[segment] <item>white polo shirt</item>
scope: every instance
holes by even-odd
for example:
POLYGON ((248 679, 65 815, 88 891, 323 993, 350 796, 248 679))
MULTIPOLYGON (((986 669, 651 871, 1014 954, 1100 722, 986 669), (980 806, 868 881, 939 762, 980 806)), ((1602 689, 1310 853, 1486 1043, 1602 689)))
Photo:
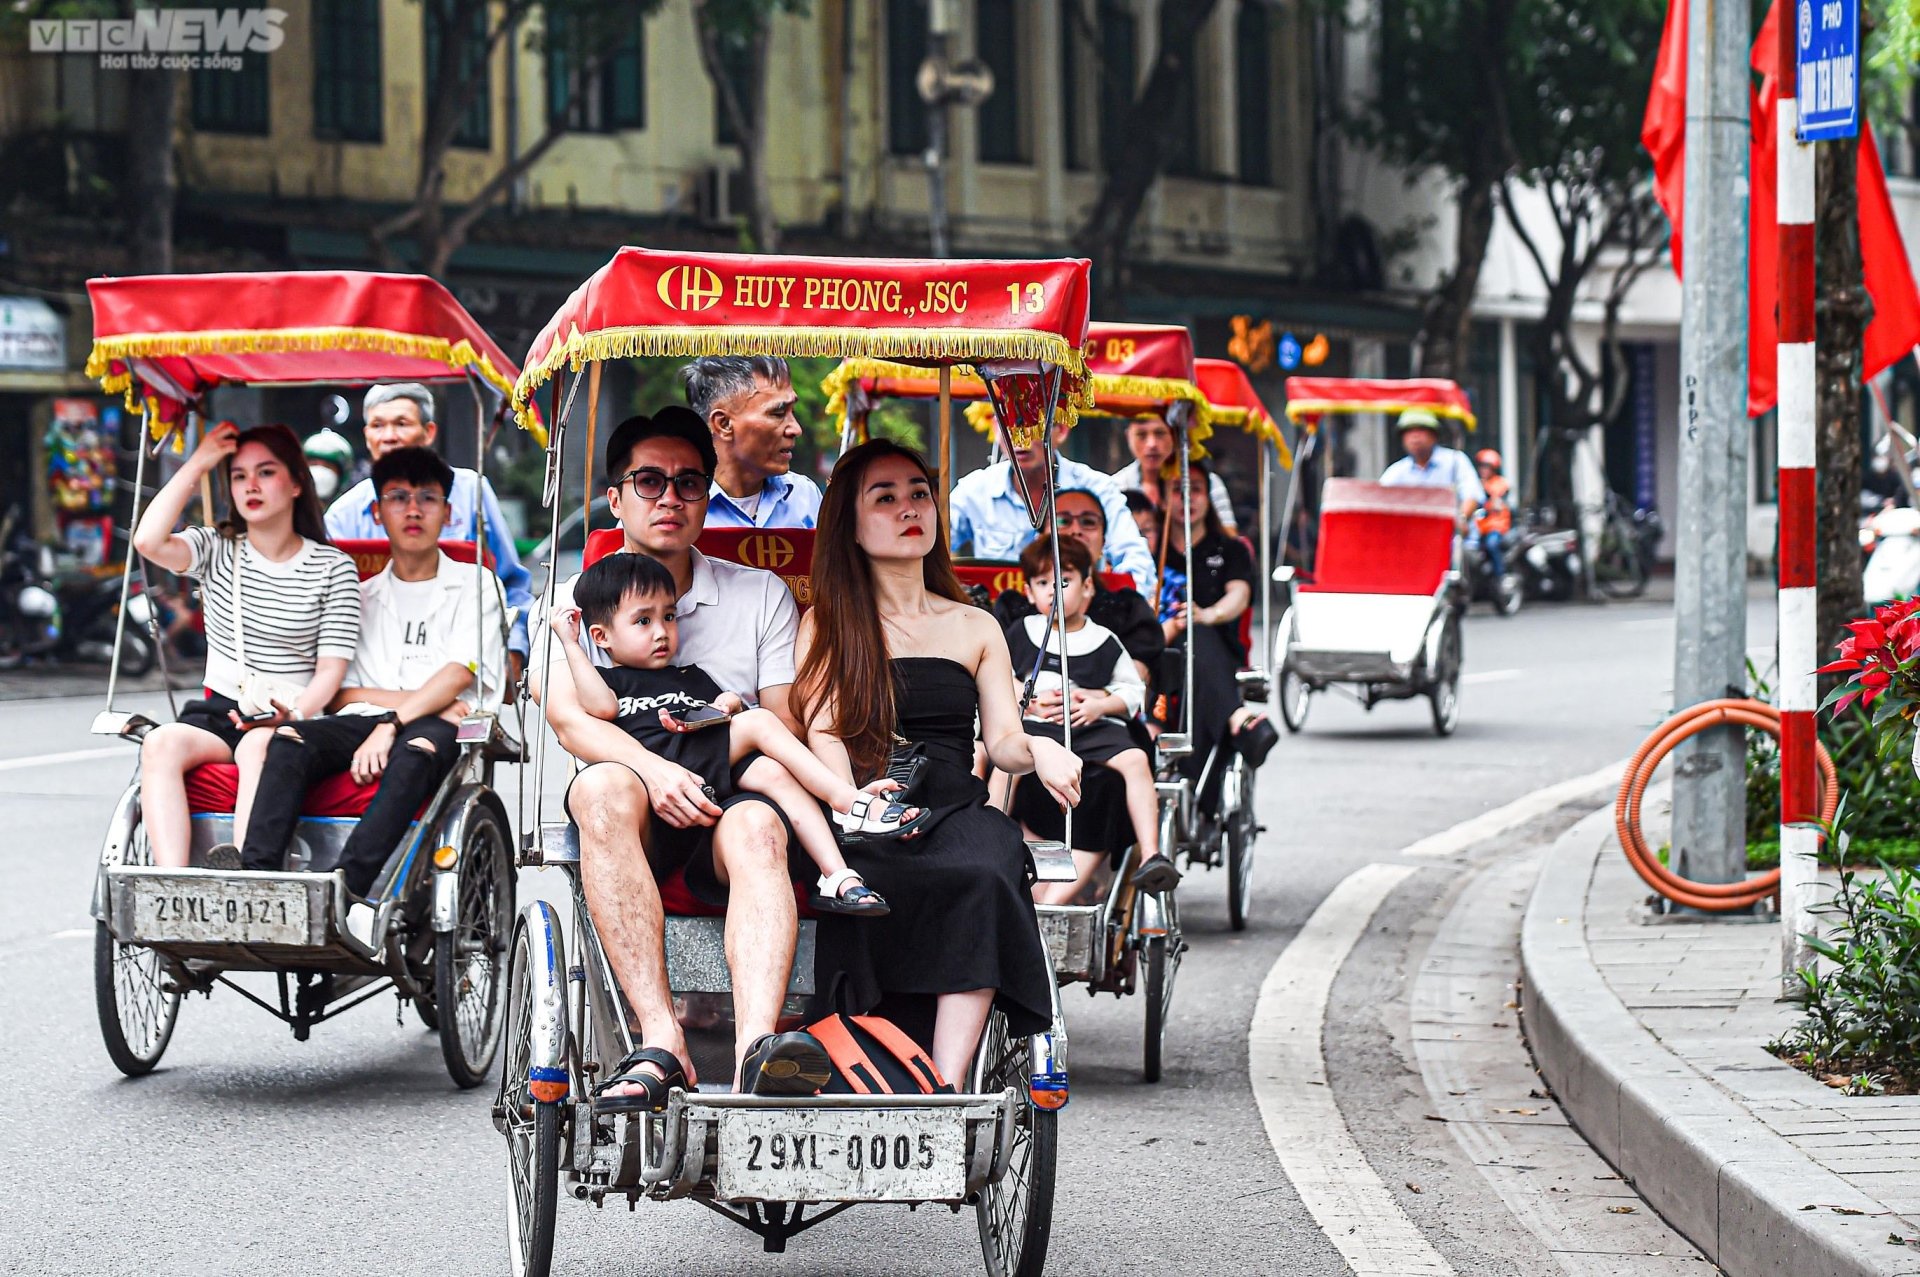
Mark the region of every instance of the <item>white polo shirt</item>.
MULTIPOLYGON (((751 701, 766 690, 790 685, 794 680, 798 614, 791 592, 777 574, 723 560, 712 560, 694 548, 691 552, 692 577, 689 589, 677 601, 679 645, 672 662, 677 666, 699 665, 724 690, 734 692, 751 701)), ((557 585, 549 612, 572 606, 577 576, 557 585)), ((597 667, 611 667, 611 657, 589 638, 584 625, 579 640, 597 667)), ((564 664, 565 652, 551 643, 552 630, 543 624, 540 642, 547 643, 545 665, 564 664)))
MULTIPOLYGON (((415 691, 447 664, 460 663, 481 673, 481 689, 476 709, 496 710, 500 701, 505 654, 504 603, 499 577, 439 553, 436 575, 427 582, 398 582, 391 563, 381 572, 360 583, 361 615, 359 644, 342 686, 415 691), (400 596, 424 592, 434 596, 430 608, 404 603, 400 596)), ((380 713, 380 707, 349 705, 341 713, 380 713)))

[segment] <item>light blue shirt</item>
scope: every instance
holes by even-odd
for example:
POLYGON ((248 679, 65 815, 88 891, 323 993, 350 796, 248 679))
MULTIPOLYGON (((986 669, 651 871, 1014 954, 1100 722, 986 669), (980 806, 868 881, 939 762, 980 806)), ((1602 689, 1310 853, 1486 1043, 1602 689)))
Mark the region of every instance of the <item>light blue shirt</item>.
MULTIPOLYGON (((1012 462, 1002 461, 963 477, 953 488, 951 498, 951 548, 957 552, 968 546, 976 558, 1011 562, 1037 535, 1021 494, 1016 490, 1012 462)), ((1057 491, 1086 490, 1098 498, 1107 519, 1104 562, 1110 569, 1130 575, 1144 597, 1156 597, 1154 558, 1129 511, 1122 492, 1107 475, 1077 461, 1061 457, 1056 466, 1057 491)))
MULTIPOLYGON (((524 656, 529 652, 528 623, 533 599, 528 571, 518 558, 518 552, 491 485, 471 469, 455 467, 447 521, 442 535, 445 540, 477 541, 478 513, 484 507, 488 546, 494 560, 494 570, 504 587, 507 604, 516 613, 508 641, 509 649, 524 656)), ((334 501, 326 512, 325 523, 330 538, 387 540, 386 533, 374 519, 375 492, 370 478, 359 482, 334 501)))
POLYGON ((769 475, 765 480, 756 509, 751 517, 715 482, 711 485, 705 526, 711 528, 791 528, 810 529, 815 527, 822 500, 821 490, 810 478, 790 474, 769 475))
POLYGON ((1403 456, 1388 467, 1381 477, 1381 484, 1389 486, 1452 488, 1462 502, 1471 502, 1477 506, 1485 502, 1486 494, 1474 466, 1464 453, 1447 447, 1435 446, 1426 466, 1417 466, 1411 456, 1403 456))

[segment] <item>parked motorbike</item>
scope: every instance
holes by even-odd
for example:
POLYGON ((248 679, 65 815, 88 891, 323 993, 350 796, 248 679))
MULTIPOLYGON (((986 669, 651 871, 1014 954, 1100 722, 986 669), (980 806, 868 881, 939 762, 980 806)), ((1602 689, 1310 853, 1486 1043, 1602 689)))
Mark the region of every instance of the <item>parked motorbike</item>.
MULTIPOLYGON (((84 571, 68 575, 58 586, 64 642, 60 653, 87 662, 103 664, 113 661, 115 632, 120 611, 121 578, 118 573, 104 578, 84 571)), ((151 671, 158 660, 153 633, 153 603, 135 581, 127 598, 127 625, 121 642, 119 668, 121 675, 139 677, 151 671)))
POLYGON ((1578 532, 1571 528, 1558 528, 1531 513, 1518 528, 1514 543, 1508 552, 1509 564, 1518 568, 1525 597, 1538 600, 1569 600, 1575 596, 1581 582, 1584 565, 1580 554, 1578 532))
POLYGON ((1650 578, 1655 552, 1663 533, 1663 524, 1655 510, 1633 508, 1619 494, 1608 491, 1600 541, 1595 553, 1594 570, 1595 582, 1603 593, 1614 598, 1634 598, 1644 592, 1650 578))
POLYGON ((0 670, 16 668, 29 658, 51 654, 60 646, 63 630, 59 599, 49 586, 55 568, 51 549, 38 543, 20 528, 19 508, 14 505, 0 519, 0 670))
POLYGON ((1471 536, 1464 547, 1462 559, 1468 601, 1488 601, 1499 615, 1512 616, 1520 610, 1525 594, 1522 575, 1517 566, 1516 551, 1520 548, 1515 538, 1509 537, 1506 548, 1505 573, 1494 574, 1491 558, 1484 544, 1478 536, 1471 536))
POLYGON ((1920 512, 1910 507, 1892 506, 1877 511, 1860 532, 1863 548, 1867 553, 1862 582, 1865 601, 1869 609, 1897 598, 1909 597, 1920 591, 1920 512))

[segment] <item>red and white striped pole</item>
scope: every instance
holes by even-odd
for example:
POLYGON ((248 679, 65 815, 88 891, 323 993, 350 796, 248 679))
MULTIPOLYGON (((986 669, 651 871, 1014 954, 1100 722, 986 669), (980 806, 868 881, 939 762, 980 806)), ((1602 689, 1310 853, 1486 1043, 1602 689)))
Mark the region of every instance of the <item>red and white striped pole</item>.
POLYGON ((1816 725, 1818 653, 1816 563, 1815 161, 1813 147, 1799 141, 1796 84, 1797 3, 1776 1, 1776 70, 1778 301, 1777 389, 1778 521, 1778 706, 1781 712, 1781 908, 1785 967, 1790 972, 1812 958, 1801 937, 1810 927, 1811 890, 1817 875, 1818 834, 1804 826, 1817 818, 1816 725))

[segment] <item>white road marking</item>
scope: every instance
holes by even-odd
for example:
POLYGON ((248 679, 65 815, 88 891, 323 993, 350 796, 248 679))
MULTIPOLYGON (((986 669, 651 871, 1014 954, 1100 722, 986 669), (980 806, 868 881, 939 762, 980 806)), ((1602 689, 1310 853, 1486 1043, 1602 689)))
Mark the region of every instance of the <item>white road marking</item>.
POLYGON ((64 929, 52 934, 51 938, 57 940, 85 938, 91 938, 95 933, 91 928, 64 929))
POLYGON ((1494 683, 1516 680, 1523 676, 1524 671, 1517 668, 1462 673, 1459 681, 1464 685, 1472 685, 1494 683))
POLYGON ((1322 1231, 1341 1253, 1357 1277, 1453 1276, 1454 1271, 1426 1240, 1372 1168, 1345 1125, 1327 1082, 1321 1037, 1332 981, 1385 896, 1416 869, 1406 865, 1372 864, 1351 873, 1324 899, 1264 980, 1249 1030, 1249 1074, 1266 1131, 1283 1170, 1322 1231))
POLYGON ((136 750, 129 745, 120 745, 34 756, 0 760, 0 772, 19 770, 116 757, 130 757, 136 750))
POLYGON ((1484 813, 1438 833, 1419 840, 1403 849, 1401 855, 1411 857, 1444 857, 1456 855, 1563 805, 1618 786, 1626 766, 1622 761, 1583 775, 1538 789, 1506 805, 1484 813))

